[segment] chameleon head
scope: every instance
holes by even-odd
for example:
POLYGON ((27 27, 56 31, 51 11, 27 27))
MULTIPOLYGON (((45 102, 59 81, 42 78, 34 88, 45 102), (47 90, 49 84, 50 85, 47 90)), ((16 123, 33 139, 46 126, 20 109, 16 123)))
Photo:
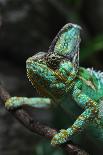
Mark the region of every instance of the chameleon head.
POLYGON ((61 60, 62 59, 61 56, 57 56, 57 58, 53 53, 49 53, 39 52, 40 53, 36 54, 30 58, 27 59, 26 64, 27 71, 27 75, 32 84, 42 95, 52 97, 54 100, 55 98, 55 97, 58 93, 57 88, 52 87, 52 85, 58 83, 59 81, 59 75, 57 75, 56 68, 59 63, 61 60), (54 63, 55 60, 55 65, 54 63))
POLYGON ((78 25, 72 24, 67 24, 62 28, 53 41, 49 49, 48 53, 42 52, 40 52, 32 57, 27 59, 26 63, 27 73, 29 79, 33 85, 34 86, 38 89, 40 93, 46 96, 49 96, 53 98, 57 98, 61 96, 60 95, 64 93, 64 91, 68 88, 70 83, 72 82, 75 77, 78 70, 78 52, 80 40, 80 29, 81 29, 78 25))

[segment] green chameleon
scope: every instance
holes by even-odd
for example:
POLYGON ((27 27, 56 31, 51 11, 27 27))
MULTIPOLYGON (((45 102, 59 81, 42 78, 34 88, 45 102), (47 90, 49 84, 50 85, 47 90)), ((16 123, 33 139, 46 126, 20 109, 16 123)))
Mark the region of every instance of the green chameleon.
POLYGON ((61 144, 66 142, 79 133, 89 127, 92 137, 99 143, 103 143, 103 73, 99 71, 97 72, 94 70, 89 68, 87 69, 79 66, 79 46, 81 41, 80 36, 81 27, 75 24, 69 23, 64 26, 59 32, 56 36, 51 44, 47 53, 43 52, 40 52, 31 57, 27 59, 26 63, 27 75, 32 84, 44 97, 37 98, 37 97, 30 98, 24 97, 12 97, 6 101, 5 105, 8 110, 13 109, 21 107, 27 105, 35 108, 39 108, 52 107, 52 105, 58 105, 62 106, 66 102, 69 108, 67 109, 71 112, 71 118, 73 113, 75 116, 71 125, 66 129, 61 129, 60 132, 55 135, 51 141, 51 144, 54 145, 61 144), (74 102, 72 106, 69 101, 70 97, 74 102), (76 108, 81 113, 78 115, 76 108))

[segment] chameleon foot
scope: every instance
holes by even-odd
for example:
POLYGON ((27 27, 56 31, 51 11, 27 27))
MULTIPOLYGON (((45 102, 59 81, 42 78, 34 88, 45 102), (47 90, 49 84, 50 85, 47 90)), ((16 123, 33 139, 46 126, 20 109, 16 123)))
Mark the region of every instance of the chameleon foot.
POLYGON ((66 142, 68 138, 69 134, 68 136, 68 131, 63 129, 59 131, 61 132, 59 133, 54 135, 53 139, 52 137, 51 143, 53 146, 61 144, 66 142))

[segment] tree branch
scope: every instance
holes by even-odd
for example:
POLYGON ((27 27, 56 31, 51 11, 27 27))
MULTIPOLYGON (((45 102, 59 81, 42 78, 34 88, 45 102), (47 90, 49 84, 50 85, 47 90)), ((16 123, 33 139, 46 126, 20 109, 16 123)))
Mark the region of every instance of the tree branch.
MULTIPOLYGON (((51 139, 52 139, 52 138, 57 132, 57 130, 49 127, 49 126, 44 125, 35 120, 33 120, 30 116, 24 109, 20 108, 15 110, 10 110, 9 112, 15 117, 27 128, 34 133, 35 133, 46 138, 51 139)), ((65 144, 58 146, 60 147, 65 151, 66 151, 68 155, 89 155, 89 154, 79 148, 75 145, 73 144, 69 144, 65 143, 65 144)), ((5 102, 9 97, 10 99, 10 94, 0 85, 0 97, 4 104, 5 106, 5 102)))

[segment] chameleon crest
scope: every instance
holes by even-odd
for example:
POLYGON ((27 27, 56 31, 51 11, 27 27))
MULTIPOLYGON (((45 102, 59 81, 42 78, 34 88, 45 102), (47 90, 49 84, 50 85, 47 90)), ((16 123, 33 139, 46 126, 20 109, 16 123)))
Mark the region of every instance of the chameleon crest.
POLYGON ((80 33, 81 27, 75 24, 69 23, 70 24, 66 24, 59 32, 56 36, 51 44, 51 46, 49 48, 49 52, 53 52, 52 51, 57 54, 60 55, 67 57, 70 61, 78 67, 79 63, 79 45, 81 40, 80 37, 80 33))

